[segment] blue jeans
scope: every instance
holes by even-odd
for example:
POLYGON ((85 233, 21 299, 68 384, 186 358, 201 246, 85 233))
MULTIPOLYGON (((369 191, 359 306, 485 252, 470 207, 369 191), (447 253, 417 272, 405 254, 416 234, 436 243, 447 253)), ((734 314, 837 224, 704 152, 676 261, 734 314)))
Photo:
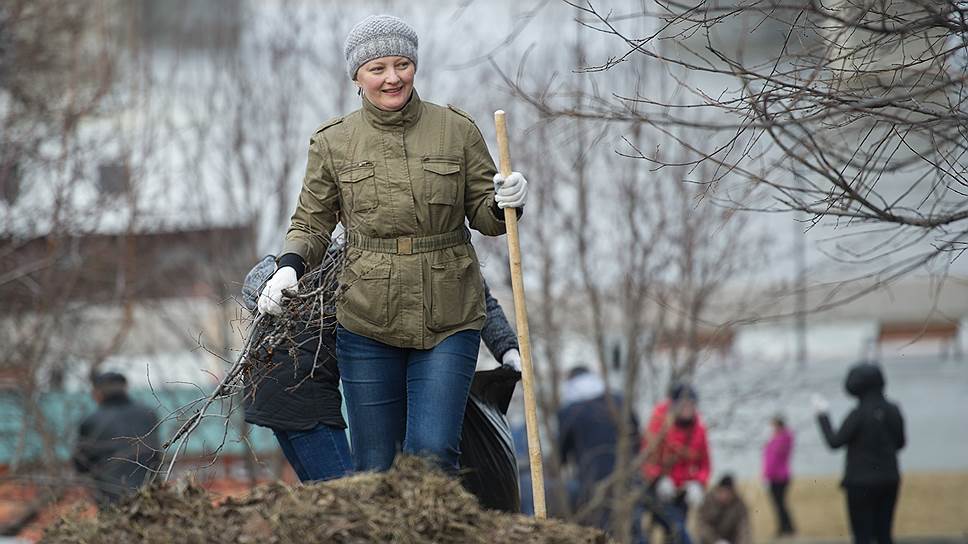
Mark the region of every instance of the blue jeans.
POLYGON ((293 468, 301 482, 333 479, 342 477, 352 472, 352 463, 345 430, 321 424, 313 429, 305 431, 288 431, 272 429, 287 460, 293 468))
POLYGON ((390 467, 397 452, 428 457, 445 470, 455 472, 458 468, 459 447, 464 413, 470 387, 475 371, 480 339, 479 331, 461 331, 450 336, 431 349, 423 350, 394 347, 337 327, 337 358, 341 376, 356 469, 360 471, 383 471, 390 467))
POLYGON ((684 499, 680 498, 679 499, 662 503, 660 507, 663 515, 659 518, 659 523, 665 531, 667 539, 671 537, 671 541, 675 544, 693 544, 687 529, 688 507, 684 499))

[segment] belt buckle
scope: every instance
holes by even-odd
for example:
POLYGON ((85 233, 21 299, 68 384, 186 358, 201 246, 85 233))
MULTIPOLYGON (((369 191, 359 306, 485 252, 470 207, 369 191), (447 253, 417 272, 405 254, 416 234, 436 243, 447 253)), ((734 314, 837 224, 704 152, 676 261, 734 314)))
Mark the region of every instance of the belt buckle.
POLYGON ((397 254, 404 255, 413 255, 413 237, 403 237, 401 238, 397 238, 397 254))

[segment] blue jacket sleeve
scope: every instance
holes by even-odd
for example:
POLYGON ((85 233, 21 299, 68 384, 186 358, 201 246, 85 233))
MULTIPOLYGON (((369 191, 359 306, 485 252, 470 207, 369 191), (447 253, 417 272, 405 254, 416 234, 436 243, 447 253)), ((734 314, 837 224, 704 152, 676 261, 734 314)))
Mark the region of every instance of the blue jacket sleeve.
POLYGON ((519 348, 515 331, 511 327, 499 302, 491 294, 488 286, 485 280, 484 285, 486 308, 486 319, 481 332, 481 337, 487 348, 500 364, 503 356, 507 351, 519 348))

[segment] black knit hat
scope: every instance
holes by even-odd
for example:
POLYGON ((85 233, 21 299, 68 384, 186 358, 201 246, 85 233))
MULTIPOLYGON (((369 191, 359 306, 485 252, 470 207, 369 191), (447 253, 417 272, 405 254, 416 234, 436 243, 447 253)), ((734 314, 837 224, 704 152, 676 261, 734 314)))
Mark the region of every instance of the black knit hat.
POLYGON ((688 399, 698 403, 698 395, 695 389, 690 384, 683 382, 679 382, 672 385, 669 390, 669 398, 675 401, 686 399, 688 399))
POLYGON ((109 371, 107 372, 99 373, 92 378, 92 384, 96 387, 102 387, 112 385, 127 386, 127 381, 125 376, 117 372, 109 371))

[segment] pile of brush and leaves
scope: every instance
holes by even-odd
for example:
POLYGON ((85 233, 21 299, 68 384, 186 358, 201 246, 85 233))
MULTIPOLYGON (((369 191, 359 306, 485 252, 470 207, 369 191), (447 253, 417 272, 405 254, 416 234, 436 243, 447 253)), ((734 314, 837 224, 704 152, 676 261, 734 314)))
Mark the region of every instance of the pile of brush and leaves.
POLYGON ((291 487, 276 483, 257 487, 244 497, 229 499, 213 505, 213 497, 200 488, 190 485, 149 488, 116 508, 103 511, 97 518, 84 520, 63 519, 48 530, 42 542, 73 543, 129 542, 150 543, 256 543, 323 542, 346 543, 393 542, 478 543, 605 543, 607 538, 599 531, 554 520, 543 520, 482 509, 474 497, 464 490, 458 481, 430 469, 420 460, 403 458, 387 473, 368 473, 329 482, 291 487))

